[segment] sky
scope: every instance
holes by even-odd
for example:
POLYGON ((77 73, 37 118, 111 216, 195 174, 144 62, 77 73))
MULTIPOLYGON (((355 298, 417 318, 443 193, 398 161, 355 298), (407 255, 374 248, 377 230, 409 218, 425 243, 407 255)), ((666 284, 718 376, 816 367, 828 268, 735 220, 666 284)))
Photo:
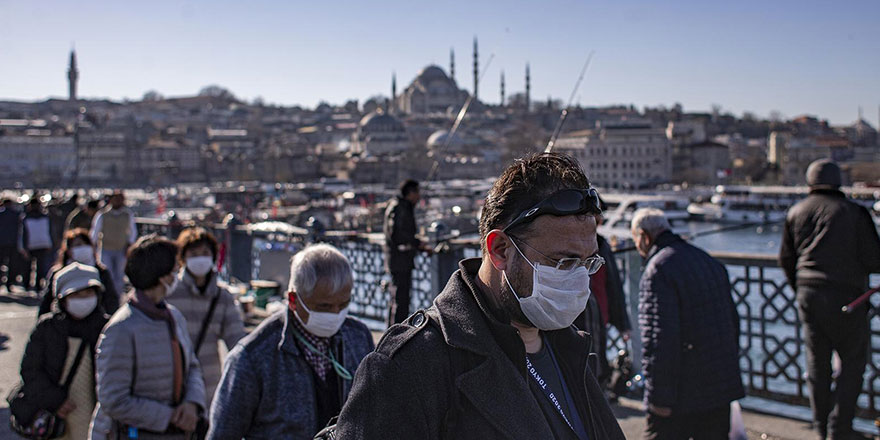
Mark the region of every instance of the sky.
POLYGON ((505 71, 507 96, 524 90, 524 68, 530 62, 533 100, 568 99, 589 52, 596 53, 573 103, 588 106, 632 103, 637 107, 682 104, 686 111, 707 111, 715 105, 740 116, 745 110, 766 118, 773 110, 788 118, 808 113, 841 125, 855 122, 861 105, 866 120, 877 127, 880 102, 880 1, 747 0, 729 1, 633 1, 629 0, 459 1, 221 1, 20 1, 0 0, 0 100, 34 101, 67 95, 66 71, 70 49, 76 48, 80 76, 79 95, 86 98, 139 99, 149 89, 167 96, 191 96, 207 85, 218 84, 247 101, 261 96, 266 103, 313 106, 322 101, 339 104, 380 94, 390 95, 391 75, 396 72, 400 92, 424 66, 435 63, 448 72, 450 48, 455 50, 458 86, 472 91, 472 38, 478 37, 481 69, 494 54, 479 87, 481 101, 498 103, 501 69, 505 71))

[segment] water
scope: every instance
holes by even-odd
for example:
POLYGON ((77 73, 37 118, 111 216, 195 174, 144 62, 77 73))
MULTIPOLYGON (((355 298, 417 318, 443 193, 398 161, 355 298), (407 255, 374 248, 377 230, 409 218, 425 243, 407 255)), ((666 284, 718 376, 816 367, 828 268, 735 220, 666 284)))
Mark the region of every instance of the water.
MULTIPOLYGON (((750 253, 768 255, 778 255, 783 228, 781 224, 776 224, 733 230, 699 236, 691 242, 707 251, 750 253)), ((699 233, 719 229, 721 225, 699 222, 690 222, 686 225, 690 234, 699 233)))

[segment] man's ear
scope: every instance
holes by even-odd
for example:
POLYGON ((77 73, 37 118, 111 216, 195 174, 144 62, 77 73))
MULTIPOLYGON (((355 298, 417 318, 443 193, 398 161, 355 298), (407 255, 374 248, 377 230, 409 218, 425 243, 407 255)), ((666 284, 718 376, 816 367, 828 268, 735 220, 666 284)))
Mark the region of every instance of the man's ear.
POLYGON ((510 237, 502 231, 497 229, 494 229, 487 234, 486 241, 487 252, 491 263, 496 270, 501 271, 506 270, 509 263, 509 259, 507 255, 511 246, 510 237))

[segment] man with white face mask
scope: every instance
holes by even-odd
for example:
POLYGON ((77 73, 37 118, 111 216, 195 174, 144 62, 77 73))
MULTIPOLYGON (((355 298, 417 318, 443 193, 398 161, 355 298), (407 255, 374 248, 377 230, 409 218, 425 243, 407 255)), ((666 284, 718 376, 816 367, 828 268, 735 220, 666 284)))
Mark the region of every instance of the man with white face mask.
POLYGON ((404 323, 390 328, 375 351, 364 360, 337 427, 340 439, 401 438, 478 439, 510 438, 533 439, 624 439, 622 433, 586 360, 590 351, 588 336, 571 325, 584 309, 589 296, 589 276, 603 264, 597 252, 595 215, 599 214, 598 195, 576 161, 562 154, 541 154, 520 159, 506 169, 489 192, 480 222, 482 258, 463 261, 429 310, 417 312, 404 323))
POLYGON ((208 409, 221 375, 222 362, 218 345, 222 341, 227 350, 231 350, 240 339, 245 336, 245 332, 242 318, 234 298, 227 288, 226 284, 219 281, 215 270, 218 244, 214 236, 202 227, 184 229, 177 238, 177 245, 179 249, 178 261, 182 269, 177 276, 179 282, 168 298, 168 302, 176 307, 186 319, 190 336, 194 344, 205 383, 208 409))
POLYGON ((361 361, 373 348, 372 335, 364 324, 347 315, 353 283, 352 269, 346 257, 332 246, 322 244, 308 246, 293 258, 288 296, 289 307, 266 320, 252 333, 240 341, 230 353, 211 408, 211 426, 208 439, 274 438, 295 439, 311 439, 339 412, 349 393, 352 378, 361 361))

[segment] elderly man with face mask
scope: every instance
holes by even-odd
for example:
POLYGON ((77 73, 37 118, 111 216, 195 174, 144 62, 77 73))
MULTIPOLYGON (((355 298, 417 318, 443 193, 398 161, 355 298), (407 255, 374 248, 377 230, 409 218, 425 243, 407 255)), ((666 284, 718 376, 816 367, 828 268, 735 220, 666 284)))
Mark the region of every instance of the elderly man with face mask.
POLYGON ((209 439, 310 439, 334 417, 338 414, 350 391, 352 377, 362 360, 374 347, 371 333, 362 322, 347 316, 353 284, 352 269, 346 257, 329 244, 310 245, 294 256, 288 294, 289 308, 272 316, 236 345, 227 358, 222 378, 213 400, 209 439))
POLYGON ((730 426, 730 402, 745 396, 738 362, 739 342, 739 319, 732 296, 727 270, 720 262, 672 232, 662 210, 644 208, 634 213, 631 230, 638 252, 647 260, 639 287, 639 319, 642 341, 642 365, 645 378, 644 400, 648 408, 646 439, 727 439, 730 426))
POLYGON ((588 302, 590 276, 603 263, 597 248, 595 215, 599 214, 598 195, 576 161, 561 154, 542 154, 520 159, 506 169, 490 190, 480 222, 482 257, 463 261, 429 310, 416 312, 402 324, 392 326, 358 371, 352 393, 340 416, 338 427, 339 439, 406 438, 453 439, 624 439, 623 435, 588 364, 589 337, 571 326, 588 302))

